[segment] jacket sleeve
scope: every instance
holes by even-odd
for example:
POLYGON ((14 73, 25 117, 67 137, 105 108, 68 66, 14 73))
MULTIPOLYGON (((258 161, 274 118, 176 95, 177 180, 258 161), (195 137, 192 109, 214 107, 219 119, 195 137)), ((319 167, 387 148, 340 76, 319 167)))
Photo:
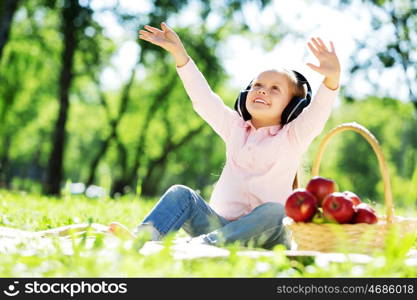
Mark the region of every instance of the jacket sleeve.
POLYGON ((232 123, 236 115, 235 111, 225 105, 221 98, 215 93, 211 89, 208 83, 201 72, 200 72, 191 57, 188 62, 182 67, 177 67, 177 72, 183 83, 185 89, 192 102, 193 108, 214 130, 222 139, 226 142, 229 137, 232 123))
POLYGON ((326 123, 330 116, 337 94, 338 94, 340 85, 335 91, 328 88, 322 83, 311 102, 302 112, 298 117, 288 124, 289 127, 288 132, 289 136, 302 151, 308 148, 313 139, 321 133, 326 123))

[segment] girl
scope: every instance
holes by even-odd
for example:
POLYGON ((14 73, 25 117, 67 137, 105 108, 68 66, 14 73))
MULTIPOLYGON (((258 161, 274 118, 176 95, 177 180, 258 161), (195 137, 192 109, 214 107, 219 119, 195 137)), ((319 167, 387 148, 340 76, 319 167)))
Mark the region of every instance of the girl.
MULTIPOLYGON (((205 79, 189 56, 177 34, 163 22, 160 29, 151 26, 139 31, 139 38, 161 47, 170 53, 175 60, 177 71, 190 98, 194 109, 213 129, 224 140, 226 147, 226 164, 211 196, 210 204, 206 203, 202 197, 192 189, 183 185, 175 185, 170 187, 138 228, 137 232, 147 230, 153 232, 153 239, 157 240, 169 233, 182 228, 193 237, 192 241, 216 245, 238 242, 244 245, 251 244, 258 247, 271 248, 277 244, 283 244, 289 249, 288 237, 281 222, 285 215, 284 204, 292 189, 292 184, 302 155, 316 136, 320 134, 329 116, 339 89, 340 65, 332 41, 329 50, 320 38, 312 38, 308 44, 309 48, 319 61, 319 66, 308 63, 309 67, 324 76, 324 80, 310 105, 296 118, 288 115, 287 107, 294 107, 294 103, 307 105, 310 101, 299 101, 307 97, 304 85, 309 86, 304 77, 299 73, 282 69, 267 70, 257 75, 245 92, 241 94, 236 111, 229 108, 223 102, 211 89, 205 79)), ((112 223, 113 229, 129 232, 118 223, 112 223)))
MULTIPOLYGON (((303 76, 296 72, 283 69, 270 69, 258 74, 236 102, 235 111, 226 106, 220 98, 212 91, 207 82, 187 53, 178 35, 163 22, 160 29, 149 26, 139 32, 139 38, 161 47, 170 53, 175 60, 177 71, 190 98, 194 109, 213 129, 224 140, 226 147, 226 164, 214 189, 209 204, 194 190, 184 185, 172 185, 162 196, 157 204, 133 233, 120 223, 113 223, 108 226, 101 227, 97 225, 96 229, 110 232, 118 236, 134 238, 142 232, 151 233, 151 240, 159 240, 169 233, 183 228, 192 238, 190 242, 221 245, 237 242, 245 246, 250 245, 269 249, 278 244, 282 244, 290 248, 289 237, 282 224, 285 214, 284 205, 287 198, 292 191, 292 185, 302 155, 316 136, 320 134, 329 116, 339 89, 340 66, 332 41, 329 50, 320 38, 313 38, 306 44, 319 61, 319 66, 308 63, 309 67, 325 77, 309 106, 311 92, 310 87, 303 76)), ((60 235, 69 231, 68 226, 51 232, 60 235)), ((85 230, 80 224, 75 230, 85 230)))

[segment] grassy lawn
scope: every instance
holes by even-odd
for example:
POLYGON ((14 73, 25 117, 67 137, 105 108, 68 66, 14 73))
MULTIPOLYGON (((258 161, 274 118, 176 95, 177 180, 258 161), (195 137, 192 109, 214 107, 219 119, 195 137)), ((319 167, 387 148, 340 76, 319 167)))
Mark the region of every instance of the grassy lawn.
MULTIPOLYGON (((164 240, 164 249, 156 254, 146 256, 138 252, 145 241, 124 241, 99 235, 94 240, 84 237, 66 240, 66 247, 57 238, 47 244, 34 240, 22 240, 14 246, 13 251, 5 251, 11 240, 0 239, 0 276, 5 277, 417 277, 417 258, 407 258, 407 252, 417 246, 415 235, 403 240, 393 237, 387 249, 375 252, 372 263, 363 264, 350 262, 338 263, 325 263, 312 259, 290 259, 285 255, 284 248, 278 246, 273 249, 273 255, 255 258, 237 255, 241 248, 234 246, 226 247, 230 252, 229 257, 217 258, 202 258, 190 260, 175 259, 169 249, 175 238, 187 236, 182 230, 175 235, 171 235, 164 240)), ((157 199, 142 200, 128 196, 116 200, 108 199, 90 199, 79 196, 68 196, 60 199, 50 198, 18 192, 0 191, 0 226, 4 226, 27 230, 41 230, 69 224, 91 222, 105 224, 115 221, 121 222, 131 228, 138 224, 151 209, 157 199)), ((405 215, 406 210, 397 210, 398 215, 405 215)), ((417 216, 417 212, 407 211, 407 215, 417 216)))

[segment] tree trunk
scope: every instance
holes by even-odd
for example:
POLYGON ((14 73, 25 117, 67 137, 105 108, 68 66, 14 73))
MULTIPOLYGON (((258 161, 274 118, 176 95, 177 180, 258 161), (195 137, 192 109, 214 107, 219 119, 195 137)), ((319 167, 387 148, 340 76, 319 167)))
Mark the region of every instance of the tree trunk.
MULTIPOLYGON (((138 144, 135 151, 135 158, 132 167, 128 170, 127 166, 122 168, 122 175, 118 178, 114 179, 111 190, 111 196, 113 196, 117 193, 122 194, 126 194, 126 188, 131 190, 135 190, 136 186, 135 185, 136 174, 139 167, 139 163, 144 151, 145 138, 151 122, 152 118, 161 107, 159 99, 166 99, 171 91, 173 90, 173 87, 177 78, 176 74, 172 74, 166 85, 162 88, 154 98, 155 100, 150 107, 146 112, 144 124, 140 131, 140 135, 138 139, 138 144)), ((122 165, 122 161, 120 159, 118 164, 122 165)), ((119 157, 123 160, 123 155, 119 157)))
MULTIPOLYGON (((156 99, 146 113, 144 124, 139 136, 134 158, 133 166, 131 168, 129 177, 131 182, 131 188, 136 190, 137 180, 137 172, 140 166, 140 162, 144 153, 145 145, 145 139, 147 135, 147 132, 150 126, 151 121, 155 114, 161 107, 159 99, 168 98, 170 92, 174 90, 173 88, 177 79, 176 74, 173 74, 164 87, 155 97, 156 99)), ((165 104, 165 109, 168 109, 168 104, 165 104)), ((172 136, 169 133, 168 136, 172 136)))
POLYGON ((80 7, 77 1, 66 0, 63 8, 62 9, 62 31, 64 42, 64 47, 62 55, 62 64, 59 85, 59 109, 58 118, 56 122, 52 141, 53 145, 48 164, 46 181, 44 187, 44 193, 51 195, 60 195, 60 185, 63 175, 64 150, 66 138, 66 133, 65 131, 69 108, 69 96, 73 75, 72 69, 73 65, 74 55, 77 45, 75 21, 80 11, 80 7))
POLYGON ((142 195, 148 197, 152 197, 156 196, 158 192, 158 188, 160 187, 160 180, 157 180, 162 178, 167 168, 167 162, 166 160, 162 162, 160 162, 162 163, 153 167, 152 167, 151 171, 148 176, 146 176, 142 184, 142 195))
POLYGON ((120 194, 122 195, 126 193, 126 189, 129 185, 129 177, 126 175, 128 174, 127 169, 127 151, 123 144, 122 144, 120 140, 117 140, 117 143, 119 155, 119 161, 121 169, 121 176, 117 178, 113 181, 110 194, 113 198, 116 194, 120 194))
POLYGON ((0 62, 1 60, 4 47, 8 40, 11 26, 13 18, 14 15, 17 10, 19 0, 2 0, 0 3, 0 62))
POLYGON ((89 175, 85 186, 89 186, 93 184, 95 180, 96 172, 99 163, 102 157, 104 157, 105 153, 106 153, 111 140, 112 138, 113 140, 113 136, 111 133, 106 140, 102 142, 99 150, 96 154, 91 163, 89 169, 89 175))
POLYGON ((4 139, 2 156, 0 159, 0 188, 10 188, 10 184, 11 180, 9 177, 10 177, 10 170, 9 166, 10 166, 9 162, 10 160, 9 156, 11 140, 9 135, 7 135, 4 139))
MULTIPOLYGON (((120 106, 118 114, 115 119, 110 119, 111 132, 105 140, 101 144, 100 150, 96 154, 91 163, 89 169, 90 171, 87 182, 87 186, 93 184, 95 180, 97 168, 99 163, 102 158, 106 153, 109 146, 112 140, 117 137, 117 127, 121 120, 122 120, 123 116, 126 111, 130 97, 129 96, 130 91, 133 84, 136 73, 136 64, 132 72, 129 80, 125 86, 122 93, 120 102, 120 106)), ((109 110, 108 105, 105 99, 105 95, 101 94, 101 100, 102 104, 106 109, 107 112, 109 110)), ((108 114, 108 118, 111 118, 110 114, 108 114)), ((138 64, 140 60, 139 58, 138 64)))
POLYGON ((413 100, 415 101, 412 101, 413 106, 414 104, 415 111, 417 111, 417 100, 413 100))
POLYGON ((166 165, 169 153, 175 151, 179 148, 184 145, 188 142, 205 128, 205 124, 203 124, 198 127, 190 131, 178 142, 173 144, 170 139, 166 144, 166 146, 162 154, 157 158, 151 161, 148 166, 147 172, 143 179, 142 184, 142 194, 146 196, 155 196, 155 192, 159 186, 159 180, 155 182, 154 172, 158 173, 158 169, 162 170, 166 169, 166 165))

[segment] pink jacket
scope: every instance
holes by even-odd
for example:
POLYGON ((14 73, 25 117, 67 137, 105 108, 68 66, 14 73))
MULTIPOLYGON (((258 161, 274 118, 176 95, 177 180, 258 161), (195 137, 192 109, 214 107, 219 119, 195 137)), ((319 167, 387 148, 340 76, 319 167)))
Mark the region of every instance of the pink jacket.
POLYGON ((293 121, 283 126, 277 125, 255 129, 250 120, 245 122, 237 112, 226 106, 218 95, 214 93, 192 59, 190 59, 187 64, 181 67, 177 67, 177 71, 190 98, 194 109, 214 130, 223 140, 226 146, 226 162, 219 179, 215 185, 209 202, 211 207, 219 214, 229 220, 235 220, 249 213, 256 207, 265 202, 276 202, 284 204, 287 198, 292 191, 292 184, 303 154, 314 138, 320 134, 330 114, 339 89, 332 90, 321 84, 310 105, 293 121))

